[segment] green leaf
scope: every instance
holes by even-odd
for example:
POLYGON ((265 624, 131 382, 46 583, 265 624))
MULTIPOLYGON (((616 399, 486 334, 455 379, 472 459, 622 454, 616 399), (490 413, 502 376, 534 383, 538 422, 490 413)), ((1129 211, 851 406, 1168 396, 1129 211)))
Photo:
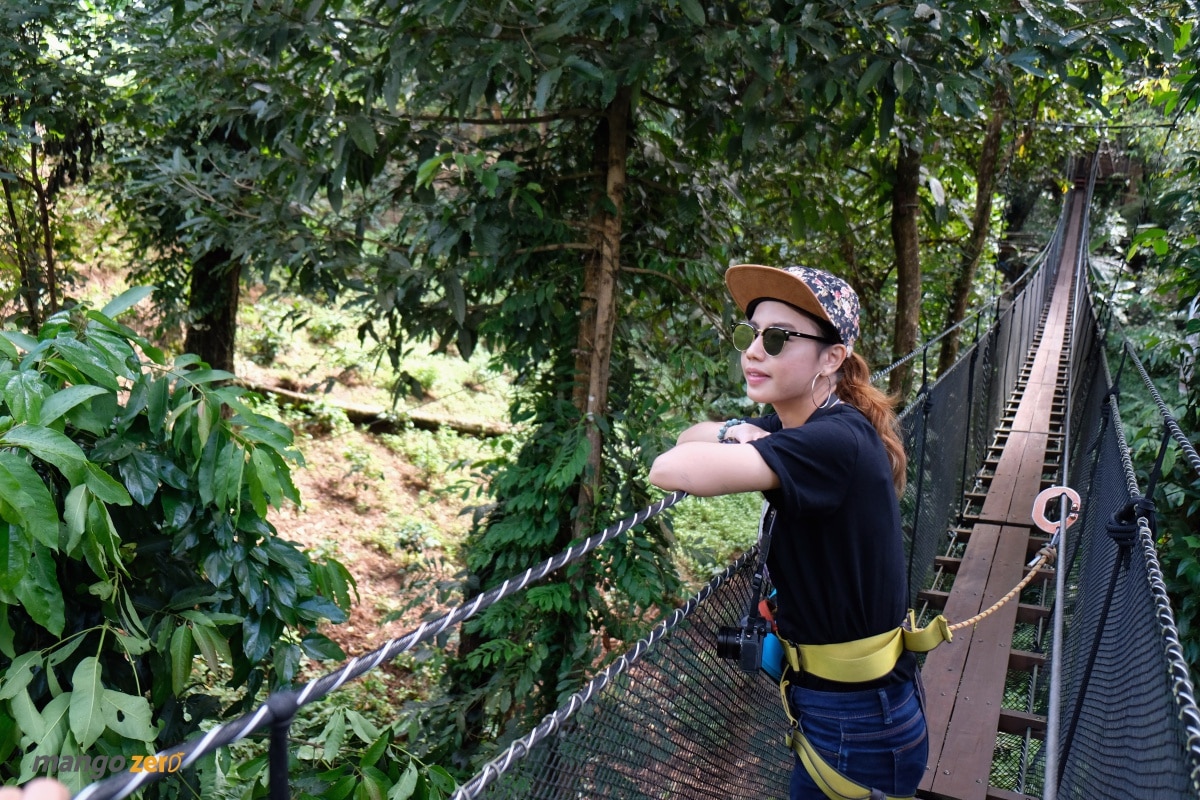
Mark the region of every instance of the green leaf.
POLYGON ((118 467, 126 488, 133 500, 143 507, 148 506, 157 492, 160 482, 158 456, 141 450, 135 450, 119 462, 118 467))
POLYGON ((93 462, 87 462, 86 487, 101 501, 121 506, 132 506, 133 500, 126 488, 110 475, 99 465, 93 462))
POLYGON ((169 399, 169 381, 164 377, 158 377, 150 382, 147 400, 146 418, 152 433, 156 436, 161 436, 164 429, 169 399))
POLYGON ((534 105, 538 112, 544 111, 554 87, 561 76, 562 72, 562 67, 555 67, 542 74, 537 83, 534 105))
POLYGON ((151 286, 135 286, 125 291, 110 301, 101 309, 101 313, 110 318, 114 319, 128 309, 133 307, 152 294, 155 287, 151 286))
POLYGON ((909 63, 902 61, 898 61, 894 64, 893 71, 893 80, 898 94, 902 96, 913 83, 914 79, 914 71, 909 63))
POLYGON ((185 383, 198 386, 206 383, 210 383, 216 381, 228 381, 237 379, 235 374, 226 371, 209 369, 200 369, 183 372, 180 377, 185 383))
POLYGON ((107 359, 94 348, 82 343, 68 335, 61 335, 54 340, 55 348, 66 362, 92 381, 113 392, 118 392, 120 388, 117 377, 107 359))
POLYGON ((50 396, 43 402, 38 421, 40 425, 46 426, 55 421, 77 406, 95 396, 110 393, 106 389, 96 386, 84 385, 70 386, 50 396))
POLYGON ((697 26, 704 26, 706 22, 705 12, 698 0, 680 0, 681 7, 684 13, 691 22, 697 26))
POLYGON ((42 656, 40 651, 31 651, 16 657, 4 672, 3 680, 0 684, 0 700, 11 700, 19 693, 24 691, 34 677, 34 669, 35 663, 39 670, 42 668, 42 656))
POLYGON ((255 615, 246 619, 243 623, 243 651, 252 662, 256 662, 265 657, 280 635, 281 629, 281 622, 275 615, 255 615))
POLYGON ((206 662, 214 673, 219 673, 222 664, 233 664, 232 656, 228 641, 213 625, 195 624, 192 628, 192 636, 206 662))
POLYGON ((191 679, 192 661, 194 653, 192 632, 189 626, 180 624, 172 634, 170 643, 172 692, 177 696, 181 696, 185 690, 191 679))
POLYGON ((35 350, 38 346, 38 341, 34 338, 28 335, 18 331, 0 331, 0 336, 13 345, 23 351, 28 352, 35 350))
POLYGON ((377 148, 376 132, 369 118, 362 115, 356 115, 347 121, 348 131, 357 148, 367 155, 373 156, 377 148))
POLYGON ((859 97, 864 96, 872 89, 876 86, 887 70, 891 63, 888 59, 879 58, 870 62, 857 83, 856 92, 859 97))
POLYGON ((14 632, 8 614, 8 608, 4 605, 0 603, 0 652, 11 659, 16 657, 16 651, 14 645, 14 632))
POLYGON ((56 467, 67 476, 72 472, 77 473, 87 459, 82 450, 75 442, 64 434, 50 428, 28 424, 21 424, 10 429, 0 437, 0 445, 22 447, 40 459, 56 467))
POLYGON ((5 376, 3 390, 0 396, 8 405, 8 413, 16 423, 23 423, 40 418, 42 404, 53 391, 36 373, 23 371, 5 376))
POLYGON ((29 564, 32 553, 32 540, 20 526, 3 521, 0 525, 0 588, 11 592, 27 577, 29 564))
POLYGON ((54 554, 40 543, 35 542, 28 569, 28 580, 21 581, 12 591, 34 621, 56 636, 61 636, 65 625, 65 608, 63 594, 56 575, 54 554))
POLYGON ((385 773, 374 767, 366 767, 361 770, 361 779, 356 796, 368 800, 386 800, 387 790, 389 782, 385 773))
POLYGON ((345 737, 346 726, 345 713, 339 708, 331 717, 325 726, 319 740, 323 742, 323 759, 328 762, 333 763, 338 756, 345 737))
POLYGON ((200 460, 197 472, 198 486, 201 502, 207 505, 214 504, 217 498, 216 471, 219 453, 218 442, 220 441, 217 432, 213 431, 211 435, 207 437, 205 446, 200 456, 200 460))
POLYGON ((355 733, 365 744, 369 744, 375 741, 381 735, 379 729, 371 722, 358 712, 351 709, 346 712, 351 728, 355 733))
POLYGON ((130 695, 106 688, 102 694, 102 711, 106 726, 120 736, 124 738, 148 744, 154 742, 157 734, 153 725, 150 705, 144 697, 130 695))
POLYGON ((101 667, 98 659, 92 655, 81 660, 74 670, 72 678, 72 690, 70 694, 69 717, 71 730, 82 749, 87 750, 103 733, 106 727, 101 708, 101 667))
POLYGON ((448 153, 444 153, 429 159, 421 163, 417 171, 416 184, 416 188, 421 188, 431 185, 434 180, 441 169, 444 162, 450 158, 452 154, 448 153))
POLYGON ((381 736, 372 743, 364 753, 360 759, 360 766, 364 768, 374 766, 384 754, 391 740, 390 732, 385 731, 381 736))
POLYGON ((341 660, 346 658, 346 653, 337 643, 320 633, 310 632, 301 640, 300 645, 307 656, 319 660, 341 660))
POLYGON ((417 784, 418 776, 418 771, 415 763, 410 760, 400 778, 388 794, 388 800, 407 800, 412 796, 417 784))
POLYGON ((88 505, 87 520, 83 542, 83 547, 86 560, 98 576, 106 575, 108 571, 107 566, 110 562, 115 567, 125 572, 119 551, 119 539, 107 508, 104 504, 93 499, 88 505))

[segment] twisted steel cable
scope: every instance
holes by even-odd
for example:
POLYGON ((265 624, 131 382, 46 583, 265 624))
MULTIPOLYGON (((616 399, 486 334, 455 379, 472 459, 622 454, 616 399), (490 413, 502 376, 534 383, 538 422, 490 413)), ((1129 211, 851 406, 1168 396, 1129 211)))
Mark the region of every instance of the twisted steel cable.
POLYGON ((1123 342, 1125 350, 1130 357, 1159 410, 1165 426, 1181 449, 1196 475, 1200 478, 1200 455, 1187 437, 1183 432, 1158 391, 1144 366, 1135 352, 1131 343, 1127 339, 1123 342))

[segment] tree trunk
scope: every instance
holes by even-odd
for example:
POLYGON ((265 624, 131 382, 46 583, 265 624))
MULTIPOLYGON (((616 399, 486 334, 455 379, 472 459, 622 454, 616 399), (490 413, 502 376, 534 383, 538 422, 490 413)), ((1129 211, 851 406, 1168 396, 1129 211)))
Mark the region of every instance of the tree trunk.
MULTIPOLYGON (((895 250, 897 271, 897 289, 896 312, 893 340, 893 360, 897 360, 915 349, 918 340, 921 305, 921 277, 918 224, 919 208, 919 176, 922 157, 920 141, 902 143, 898 152, 892 194, 891 232, 895 250)), ((912 386, 911 361, 893 370, 890 376, 889 392, 905 398, 912 386)))
POLYGON ((587 259, 577 347, 573 404, 586 419, 587 435, 591 449, 577 504, 573 538, 578 538, 590 530, 594 503, 602 473, 602 431, 598 421, 606 414, 614 328, 617 316, 616 301, 617 278, 620 265, 620 246, 628 151, 627 145, 630 108, 630 90, 623 86, 608 107, 605 120, 596 138, 597 160, 603 164, 605 179, 604 196, 598 200, 592 221, 594 247, 587 259))
POLYGON ((193 264, 188 308, 195 314, 189 324, 184 345, 185 351, 197 355, 213 369, 233 372, 237 321, 237 312, 240 294, 240 268, 232 262, 232 252, 223 248, 217 248, 208 252, 193 264))
MULTIPOLYGON (((990 116, 983 141, 976 171, 976 201, 972 219, 971 233, 963 252, 946 317, 944 329, 948 329, 962 320, 965 316, 976 273, 990 233, 990 224, 1001 141, 1008 103, 1008 92, 1002 85, 998 84, 993 91, 990 116)), ((944 374, 954 363, 959 353, 959 336, 951 335, 943 338, 938 365, 938 375, 944 374)))

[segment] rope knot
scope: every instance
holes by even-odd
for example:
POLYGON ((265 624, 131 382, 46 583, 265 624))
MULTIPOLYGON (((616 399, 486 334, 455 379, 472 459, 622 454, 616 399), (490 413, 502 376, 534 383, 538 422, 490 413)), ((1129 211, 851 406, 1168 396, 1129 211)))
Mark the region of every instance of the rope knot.
POLYGON ((1129 566, 1133 548, 1138 536, 1138 519, 1144 517, 1153 521, 1154 507, 1153 501, 1143 496, 1134 495, 1126 504, 1112 513, 1106 525, 1107 533, 1118 546, 1120 559, 1126 568, 1129 566))
POLYGON ((1132 547, 1138 535, 1138 520, 1141 516, 1152 520, 1155 509, 1154 502, 1148 498, 1141 496, 1133 496, 1126 504, 1112 513, 1106 525, 1108 535, 1123 549, 1132 547))

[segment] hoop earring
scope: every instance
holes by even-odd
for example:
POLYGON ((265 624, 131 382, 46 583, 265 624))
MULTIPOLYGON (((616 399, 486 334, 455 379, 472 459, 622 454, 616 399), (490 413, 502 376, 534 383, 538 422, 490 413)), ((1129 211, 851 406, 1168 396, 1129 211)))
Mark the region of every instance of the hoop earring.
POLYGON ((823 410, 829 408, 836 404, 837 400, 835 393, 836 388, 836 384, 831 375, 819 372, 814 375, 810 385, 810 396, 816 409, 823 410), (828 392, 826 397, 820 405, 815 404, 815 388, 816 380, 820 377, 824 377, 827 382, 828 388, 828 392))

